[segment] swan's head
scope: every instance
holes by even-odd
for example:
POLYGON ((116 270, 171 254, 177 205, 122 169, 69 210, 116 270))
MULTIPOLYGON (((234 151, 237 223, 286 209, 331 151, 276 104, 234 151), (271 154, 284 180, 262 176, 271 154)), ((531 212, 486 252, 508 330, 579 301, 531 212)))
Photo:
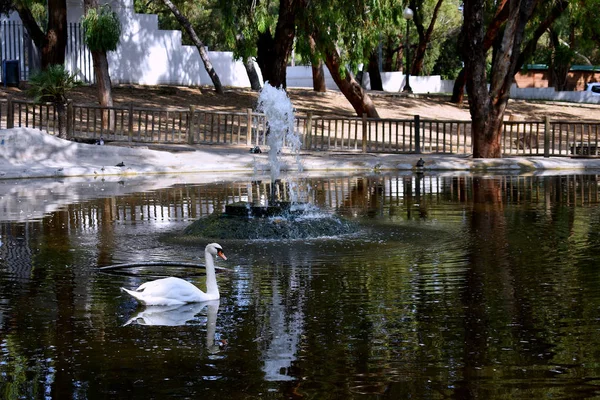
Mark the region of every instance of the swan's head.
POLYGON ((227 260, 227 258, 224 254, 222 246, 216 243, 212 243, 208 245, 207 244, 205 251, 214 256, 217 256, 223 259, 223 260, 227 260))

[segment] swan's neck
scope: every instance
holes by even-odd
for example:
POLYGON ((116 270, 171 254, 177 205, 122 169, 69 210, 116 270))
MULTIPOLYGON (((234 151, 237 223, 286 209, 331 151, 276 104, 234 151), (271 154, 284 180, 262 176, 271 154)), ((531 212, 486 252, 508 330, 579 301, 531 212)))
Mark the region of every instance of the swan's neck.
POLYGON ((219 298, 219 292, 217 284, 213 256, 209 252, 205 252, 206 272, 206 283, 207 289, 206 293, 208 294, 215 295, 219 298))

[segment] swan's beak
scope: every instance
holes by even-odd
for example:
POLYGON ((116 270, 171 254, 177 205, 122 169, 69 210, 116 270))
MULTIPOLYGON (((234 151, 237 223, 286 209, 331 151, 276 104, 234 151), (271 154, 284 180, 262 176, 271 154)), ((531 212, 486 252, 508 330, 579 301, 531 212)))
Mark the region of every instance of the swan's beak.
POLYGON ((217 253, 217 257, 218 256, 224 260, 227 260, 227 258, 221 250, 220 249, 217 253))

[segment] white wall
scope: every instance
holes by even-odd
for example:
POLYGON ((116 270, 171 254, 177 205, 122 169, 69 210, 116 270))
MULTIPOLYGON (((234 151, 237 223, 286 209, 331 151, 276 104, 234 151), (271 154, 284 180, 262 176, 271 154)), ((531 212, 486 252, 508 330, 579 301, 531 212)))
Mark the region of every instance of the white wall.
MULTIPOLYGON (((288 66, 286 73, 286 82, 288 87, 293 88, 313 88, 312 71, 312 66, 288 66)), ((334 81, 328 69, 324 66, 324 71, 326 87, 329 90, 340 90, 334 81)))
MULTIPOLYGON (((442 81, 440 76, 411 76, 409 78, 409 82, 413 93, 437 93, 441 92, 442 86, 442 81)), ((406 84, 406 76, 401 72, 382 72, 381 75, 382 79, 383 89, 386 92, 399 92, 403 91, 406 84)), ((363 79, 363 87, 371 90, 370 81, 370 77, 369 73, 365 73, 363 79)))
POLYGON ((557 91, 553 88, 517 88, 516 83, 511 87, 510 96, 512 99, 535 100, 563 101, 567 102, 600 104, 600 96, 583 91, 557 91))

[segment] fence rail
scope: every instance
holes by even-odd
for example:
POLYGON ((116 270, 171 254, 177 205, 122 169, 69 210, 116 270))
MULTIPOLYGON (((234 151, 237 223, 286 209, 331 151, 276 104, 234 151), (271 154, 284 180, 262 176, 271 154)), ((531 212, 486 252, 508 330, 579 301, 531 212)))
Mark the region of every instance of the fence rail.
MULTIPOLYGON (((267 125, 265 116, 249 109, 244 112, 226 112, 199 110, 192 106, 188 108, 168 108, 104 107, 92 105, 78 105, 70 103, 68 107, 68 136, 73 139, 92 142, 97 140, 148 143, 193 144, 214 144, 256 146, 266 146, 267 125)), ((310 114, 296 117, 295 128, 301 136, 303 149, 317 151, 371 152, 392 153, 472 154, 472 126, 470 121, 421 119, 418 115, 411 119, 382 119, 317 116, 310 114)), ((549 156, 600 157, 600 122, 562 121, 553 121, 547 118, 540 121, 505 121, 501 139, 502 153, 507 156, 549 156)), ((0 102, 0 128, 27 127, 42 129, 54 135, 57 130, 57 115, 52 103, 37 103, 9 98, 0 102)))

